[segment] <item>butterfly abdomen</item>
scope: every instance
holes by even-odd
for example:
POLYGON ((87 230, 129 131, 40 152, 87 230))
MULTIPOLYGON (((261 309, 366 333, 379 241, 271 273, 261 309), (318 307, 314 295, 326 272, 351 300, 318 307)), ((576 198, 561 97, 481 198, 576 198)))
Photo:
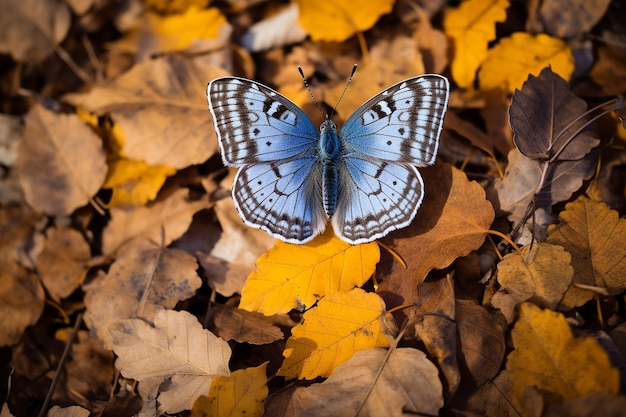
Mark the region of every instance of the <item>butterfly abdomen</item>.
POLYGON ((319 143, 319 160, 322 170, 322 187, 323 203, 324 209, 329 217, 334 214, 338 197, 339 173, 338 165, 341 152, 341 146, 339 138, 336 132, 336 126, 331 120, 327 119, 322 125, 320 129, 321 133, 319 143))

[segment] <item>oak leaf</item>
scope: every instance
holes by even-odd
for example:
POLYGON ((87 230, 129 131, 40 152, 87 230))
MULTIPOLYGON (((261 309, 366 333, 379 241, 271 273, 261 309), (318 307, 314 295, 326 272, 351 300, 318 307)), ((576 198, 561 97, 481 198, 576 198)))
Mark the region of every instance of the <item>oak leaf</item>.
POLYGON ((620 293, 626 289, 626 219, 620 219, 618 212, 609 208, 605 203, 592 201, 582 195, 574 201, 566 205, 564 210, 559 215, 560 223, 549 226, 547 242, 563 246, 571 256, 571 264, 575 272, 571 287, 566 294, 563 303, 565 307, 579 306, 590 299, 594 293, 576 286, 580 284, 607 290, 609 294, 615 295, 620 293))
POLYGON ((232 353, 228 343, 202 328, 196 317, 184 311, 162 310, 154 318, 152 325, 141 319, 129 319, 121 321, 111 328, 113 343, 113 349, 117 356, 116 366, 125 377, 133 379, 144 385, 157 390, 156 398, 159 404, 159 413, 173 413, 191 409, 196 399, 204 393, 209 392, 209 388, 215 376, 231 374, 227 365, 232 353))
POLYGON ((21 1, 9 0, 0 0, 0 43, 0 52, 9 53, 16 61, 37 64, 44 60, 53 52, 55 47, 65 38, 69 30, 71 22, 71 14, 67 4, 59 0, 25 0, 21 1))
POLYGON ((84 287, 87 310, 85 314, 85 322, 107 346, 111 343, 109 328, 117 321, 131 317, 138 316, 151 320, 157 312, 164 308, 172 308, 180 301, 190 298, 201 285, 201 281, 196 272, 197 262, 194 257, 178 249, 163 248, 158 244, 142 238, 138 238, 121 247, 118 252, 118 257, 104 277, 99 277, 84 287))
POLYGON ((488 43, 495 39, 496 35, 495 26, 496 22, 503 22, 506 18, 506 10, 509 6, 509 0, 467 0, 462 2, 458 8, 450 9, 446 11, 443 24, 445 33, 452 39, 453 49, 453 58, 451 66, 452 77, 459 87, 468 88, 472 86, 478 69, 487 56, 488 43))
POLYGON ((34 105, 25 118, 25 126, 18 149, 17 167, 20 175, 20 180, 27 202, 33 207, 48 214, 61 216, 70 214, 77 208, 86 204, 99 190, 105 179, 107 168, 101 139, 74 114, 56 114, 39 105, 34 105))
POLYGON ((552 70, 566 80, 570 78, 574 70, 574 60, 571 50, 563 40, 543 34, 532 35, 524 32, 517 32, 506 38, 501 39, 497 45, 490 49, 479 71, 478 77, 481 90, 500 89, 512 94, 516 88, 520 88, 529 74, 538 75, 546 66, 551 66, 552 70))
POLYGON ((200 64, 194 61, 175 58, 160 58, 138 64, 109 84, 96 86, 87 94, 68 94, 65 99, 73 104, 100 115, 109 114, 122 131, 125 142, 123 149, 123 155, 130 159, 145 161, 148 165, 164 165, 177 169, 204 162, 218 150, 216 134, 210 118, 207 114, 205 91, 207 81, 217 76, 227 74, 206 64, 200 64))
POLYGON ((207 417, 211 416, 220 417, 233 416, 260 417, 264 415, 264 408, 263 403, 269 392, 267 384, 266 369, 268 361, 257 367, 236 370, 227 376, 218 376, 213 379, 207 396, 200 396, 195 402, 191 411, 191 417, 207 417))
POLYGON ((537 388, 547 404, 558 404, 583 395, 595 392, 605 392, 617 394, 619 387, 619 371, 612 366, 607 353, 596 340, 590 337, 574 338, 564 316, 550 310, 543 310, 529 303, 521 304, 520 314, 514 326, 511 334, 515 350, 508 356, 506 368, 511 374, 514 382, 513 397, 522 405, 525 388, 530 387, 537 388))
POLYGON ((277 374, 290 378, 313 379, 320 376, 327 377, 332 374, 335 368, 346 361, 357 351, 375 347, 387 347, 395 329, 394 320, 386 317, 385 302, 377 295, 357 288, 347 292, 330 295, 319 301, 317 306, 303 313, 303 323, 292 328, 292 335, 288 340, 283 354, 285 359, 277 374))
POLYGON ((399 417, 411 414, 420 415, 437 415, 444 404, 442 388, 437 369, 424 353, 416 349, 408 348, 399 348, 392 351, 387 358, 388 350, 377 348, 356 352, 352 358, 339 366, 328 379, 320 384, 314 384, 303 390, 305 411, 300 415, 309 417, 326 416, 345 417, 358 415, 399 417))
POLYGON ((360 245, 351 245, 333 236, 332 228, 328 227, 326 232, 305 245, 297 245, 276 241, 276 245, 257 260, 257 269, 248 278, 243 288, 240 308, 250 311, 257 311, 267 315, 286 313, 295 308, 309 307, 322 297, 345 292, 362 285, 373 275, 380 256, 379 246, 374 242, 360 245))
POLYGON ((382 15, 391 12, 395 0, 381 0, 373 2, 366 0, 342 0, 338 1, 322 0, 313 2, 305 0, 293 0, 299 7, 301 25, 314 41, 334 41, 341 42, 358 32, 370 29, 382 15))
POLYGON ((163 165, 149 165, 142 161, 121 158, 110 162, 108 175, 102 187, 108 189, 112 189, 112 195, 107 206, 112 207, 124 205, 142 205, 156 198, 158 192, 168 177, 174 175, 177 171, 173 168, 163 165))

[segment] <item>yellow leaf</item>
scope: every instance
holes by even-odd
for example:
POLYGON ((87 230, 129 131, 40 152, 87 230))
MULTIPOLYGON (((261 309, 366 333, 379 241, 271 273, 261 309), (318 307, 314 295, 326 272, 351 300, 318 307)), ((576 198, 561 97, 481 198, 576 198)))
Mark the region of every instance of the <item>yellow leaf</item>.
POLYGON ((196 6, 192 6, 185 13, 163 17, 153 13, 147 13, 150 25, 155 35, 158 37, 161 51, 170 51, 181 50, 191 46, 196 40, 213 39, 218 37, 220 27, 227 22, 225 18, 217 8, 213 8, 201 10, 196 6))
POLYGON ((320 0, 316 1, 304 0, 293 0, 298 6, 300 14, 300 24, 314 41, 344 41, 357 32, 366 30, 371 28, 381 16, 390 12, 395 0, 379 0, 375 1, 363 0, 320 0))
POLYGON ((533 252, 529 253, 529 245, 522 249, 522 256, 517 252, 506 255, 498 265, 498 281, 506 292, 513 295, 520 302, 533 298, 546 307, 555 309, 568 287, 575 272, 570 264, 571 258, 562 246, 545 243, 535 243, 532 248, 533 252))
POLYGON ((479 72, 480 90, 485 90, 499 89, 511 93, 520 88, 530 74, 538 76, 542 69, 550 65, 553 71, 566 80, 570 79, 574 69, 574 60, 571 50, 564 41, 544 34, 533 35, 523 32, 518 32, 507 38, 502 39, 496 46, 489 50, 486 58, 479 72))
POLYGON ((488 43, 496 38, 495 23, 506 21, 506 10, 509 6, 509 0, 465 0, 458 8, 447 10, 444 19, 444 31, 452 39, 454 47, 454 56, 451 66, 451 71, 453 78, 459 87, 467 88, 472 86, 477 70, 487 56, 488 43))
POLYGON ((379 247, 375 242, 359 245, 351 245, 333 236, 330 226, 326 232, 305 245, 295 245, 277 241, 275 246, 257 260, 257 270, 249 276, 243 289, 239 307, 249 311, 256 311, 269 315, 287 312, 302 305, 309 307, 322 297, 349 290, 366 282, 373 273, 380 257, 379 247))
POLYGON ((124 205, 142 205, 156 198, 158 192, 168 176, 175 175, 176 169, 163 165, 149 165, 142 161, 137 161, 126 159, 119 159, 109 163, 109 168, 108 177, 102 187, 113 189, 113 194, 109 203, 109 207, 124 205))
POLYGON ((195 402, 191 411, 191 417, 206 417, 213 416, 218 417, 235 416, 262 417, 265 411, 263 404, 268 394, 266 371, 268 361, 257 367, 238 370, 227 376, 218 376, 214 378, 210 387, 208 396, 200 396, 195 402))
MULTIPOLYGON (((567 204, 564 211, 559 214, 560 224, 549 226, 547 242, 563 246, 567 252, 571 253, 573 267, 575 271, 573 284, 582 284, 606 289, 610 294, 618 294, 626 289, 626 220, 620 219, 617 211, 610 209, 605 203, 593 201, 582 196, 573 202, 567 204)), ((575 287, 570 287, 564 299, 564 304, 568 307, 581 305, 591 298, 594 293, 575 287)))
POLYGON ((521 405, 526 387, 536 387, 548 404, 561 403, 592 392, 608 392, 616 395, 619 389, 619 371, 612 367, 608 355, 598 343, 591 337, 574 338, 570 329, 563 315, 549 310, 542 310, 538 307, 525 302, 521 307, 519 317, 512 331, 512 337, 515 349, 508 357, 506 368, 511 374, 514 382, 513 395, 521 405))
POLYGON ((393 322, 385 318, 386 309, 383 301, 377 294, 369 293, 357 288, 345 293, 339 293, 319 301, 317 306, 303 314, 303 323, 292 328, 292 337, 288 339, 284 353, 285 359, 277 374, 290 378, 313 379, 320 376, 328 377, 337 366, 347 361, 357 351, 376 347, 385 348, 389 346, 388 334, 392 332, 393 322))

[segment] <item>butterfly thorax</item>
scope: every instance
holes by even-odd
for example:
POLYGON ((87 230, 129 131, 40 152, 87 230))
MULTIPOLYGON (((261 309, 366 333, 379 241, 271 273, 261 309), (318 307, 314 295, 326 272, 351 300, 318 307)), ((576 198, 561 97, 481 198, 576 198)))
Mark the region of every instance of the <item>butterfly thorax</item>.
POLYGON ((329 217, 333 215, 335 211, 338 195, 339 173, 338 165, 340 161, 341 145, 337 132, 337 126, 327 117, 320 127, 319 152, 319 160, 322 171, 322 190, 324 209, 329 217))

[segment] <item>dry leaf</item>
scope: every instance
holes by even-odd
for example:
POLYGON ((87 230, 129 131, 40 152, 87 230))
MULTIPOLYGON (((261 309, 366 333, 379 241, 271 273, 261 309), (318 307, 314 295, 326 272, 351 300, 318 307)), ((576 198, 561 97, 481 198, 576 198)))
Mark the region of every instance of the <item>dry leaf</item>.
POLYGON ((136 65, 109 85, 96 86, 89 93, 67 95, 65 99, 78 106, 101 115, 108 113, 121 128, 125 142, 122 154, 131 159, 144 161, 150 165, 164 165, 177 169, 204 162, 218 150, 217 139, 206 107, 205 89, 207 81, 225 73, 210 66, 189 60, 170 58, 161 58, 136 65))
POLYGON ((259 313, 250 312, 227 306, 217 304, 211 307, 212 318, 215 329, 215 333, 220 337, 226 340, 234 340, 240 343, 259 344, 267 344, 283 338, 284 336, 280 328, 271 322, 269 318, 259 313))
POLYGON ((46 415, 46 417, 87 417, 91 414, 89 410, 78 406, 73 406, 62 408, 55 405, 50 409, 46 415))
POLYGON ((304 313, 303 322, 292 329, 292 335, 287 341, 284 353, 285 359, 277 374, 290 378, 313 379, 319 376, 326 377, 332 374, 335 368, 346 361, 357 351, 375 347, 389 347, 389 338, 394 336, 395 326, 393 320, 385 316, 385 305, 381 298, 373 293, 368 293, 358 288, 344 293, 340 292, 320 300, 317 306, 304 313))
POLYGON ((90 247, 78 230, 62 227, 64 228, 51 228, 46 231, 46 238, 42 252, 38 256, 36 262, 37 268, 48 293, 52 299, 58 302, 62 299, 67 297, 79 287, 86 271, 86 264, 91 258, 90 247))
POLYGON ((406 348, 394 349, 387 358, 387 349, 369 349, 358 352, 347 362, 339 366, 327 380, 320 384, 314 384, 304 390, 305 411, 300 415, 310 417, 335 416, 353 416, 357 415, 401 417, 409 414, 424 415, 438 415, 443 403, 442 386, 439 380, 437 368, 429 361, 424 353, 416 349, 406 348), (378 375, 380 367, 383 371, 378 375), (372 392, 368 390, 373 386, 372 392))
POLYGON ((594 132, 593 125, 589 125, 583 128, 588 119, 585 115, 587 108, 586 102, 571 93, 569 84, 555 73, 549 67, 543 69, 537 78, 531 74, 520 90, 515 90, 509 110, 511 128, 514 133, 514 142, 521 153, 530 158, 548 161, 581 159, 600 143, 594 132))
POLYGON ((173 413, 191 409, 196 399, 204 393, 208 392, 212 381, 216 376, 229 374, 228 362, 232 353, 227 343, 203 328, 194 316, 184 311, 163 310, 154 317, 153 326, 140 319, 129 319, 121 321, 110 330, 113 340, 113 349, 118 357, 115 365, 125 377, 134 379, 145 385, 158 389, 159 414, 164 412, 173 413))
POLYGON ((487 56, 488 43, 496 38, 495 27, 496 22, 503 22, 506 18, 506 10, 509 6, 509 0, 467 0, 462 2, 458 8, 446 10, 444 21, 444 31, 452 39, 453 57, 451 67, 452 77, 460 88, 471 88, 478 69, 487 56))
POLYGON ((313 2, 305 0, 295 0, 300 13, 300 24, 314 41, 344 41, 359 31, 364 31, 371 28, 382 15, 389 13, 392 9, 394 0, 381 0, 374 2, 363 0, 341 0, 337 1, 327 0, 320 0, 313 2))
POLYGON ((519 417, 525 414, 515 403, 512 397, 513 381, 510 372, 503 370, 497 377, 481 386, 468 400, 465 406, 465 410, 479 416, 508 417, 519 417))
POLYGON ((197 262, 194 257, 177 249, 162 248, 160 244, 144 239, 138 238, 121 247, 118 252, 118 256, 105 277, 101 276, 84 287, 87 310, 85 314, 85 322, 108 347, 112 341, 108 329, 119 320, 137 316, 151 320, 157 312, 164 308, 172 308, 180 301, 190 298, 201 285, 201 281, 196 272, 197 262))
MULTIPOLYGON (((556 309, 571 282, 574 275, 574 269, 570 264, 572 258, 562 246, 545 243, 534 243, 531 250, 529 246, 523 248, 521 256, 518 252, 509 253, 498 265, 498 281, 502 287, 500 290, 512 295, 518 303, 530 300, 541 306, 556 309)), ((498 307, 495 301, 493 306, 498 307)))
POLYGON ((514 381, 513 397, 522 405, 524 392, 527 387, 537 387, 547 404, 558 404, 576 397, 594 392, 605 392, 617 394, 619 387, 619 371, 612 367, 608 355, 598 343, 590 337, 574 338, 570 329, 563 315, 549 310, 542 310, 528 302, 521 305, 520 314, 511 334, 515 350, 508 356, 506 367, 514 381))
POLYGON ((257 311, 267 315, 286 313, 295 308, 310 307, 320 298, 338 293, 344 293, 357 286, 363 285, 373 274, 380 256, 379 247, 375 242, 359 245, 351 245, 333 236, 330 226, 325 233, 304 245, 296 245, 277 241, 275 246, 257 260, 257 270, 249 276, 242 291, 240 308, 250 311, 257 311))
POLYGON ((214 378, 210 388, 208 397, 200 396, 195 402, 191 411, 191 417, 206 417, 213 416, 220 417, 233 416, 260 417, 264 415, 265 410, 263 404, 268 394, 266 371, 267 362, 257 367, 237 370, 227 376, 218 376, 214 378))
POLYGON ((479 73, 480 90, 500 89, 510 93, 514 92, 516 88, 520 88, 527 78, 528 74, 537 75, 547 66, 551 66, 552 70, 563 78, 569 80, 574 70, 574 60, 571 50, 564 41, 544 34, 534 35, 522 32, 512 33, 511 37, 501 39, 497 45, 490 49, 479 73))
POLYGON ((581 196, 573 202, 566 205, 564 210, 559 215, 560 223, 549 227, 547 242, 563 246, 571 256, 571 263, 575 272, 572 284, 563 301, 563 306, 567 308, 581 305, 593 296, 592 292, 576 287, 576 283, 605 289, 611 294, 618 294, 626 289, 626 281, 624 277, 626 273, 626 219, 619 219, 619 214, 601 202, 595 202, 585 197, 581 196))
POLYGON ((209 202, 203 200, 195 201, 188 201, 188 190, 180 189, 163 199, 146 206, 136 206, 115 207, 110 210, 111 219, 103 233, 102 240, 102 250, 104 254, 111 254, 126 242, 138 237, 145 237, 150 239, 154 242, 162 242, 165 247, 179 237, 187 230, 195 213, 207 207, 209 202))
POLYGON ((251 52, 259 52, 303 41, 307 37, 307 33, 300 25, 298 20, 299 16, 299 11, 296 3, 292 3, 275 14, 250 26, 247 32, 242 35, 240 42, 242 46, 251 52))
POLYGON ((25 117, 25 126, 18 149, 17 167, 19 171, 20 180, 26 199, 31 206, 48 214, 61 216, 71 214, 75 209, 88 203, 100 188, 104 181, 107 169, 101 139, 74 114, 56 114, 36 104, 25 117))
POLYGON ((70 27, 71 19, 70 10, 64 2, 57 0, 0 0, 0 43, 0 52, 9 53, 16 61, 37 64, 49 56, 55 48, 66 36, 70 27))
POLYGON ((543 416, 548 417, 585 417, 597 415, 600 411, 603 417, 623 417, 626 409, 626 398, 623 396, 618 396, 605 393, 592 393, 590 394, 572 399, 562 405, 553 405, 548 408, 543 416))
POLYGON ((581 36, 592 29, 605 14, 611 1, 609 0, 542 0, 539 10, 538 23, 542 27, 534 32, 544 31, 554 36, 567 39, 576 38, 581 36))

